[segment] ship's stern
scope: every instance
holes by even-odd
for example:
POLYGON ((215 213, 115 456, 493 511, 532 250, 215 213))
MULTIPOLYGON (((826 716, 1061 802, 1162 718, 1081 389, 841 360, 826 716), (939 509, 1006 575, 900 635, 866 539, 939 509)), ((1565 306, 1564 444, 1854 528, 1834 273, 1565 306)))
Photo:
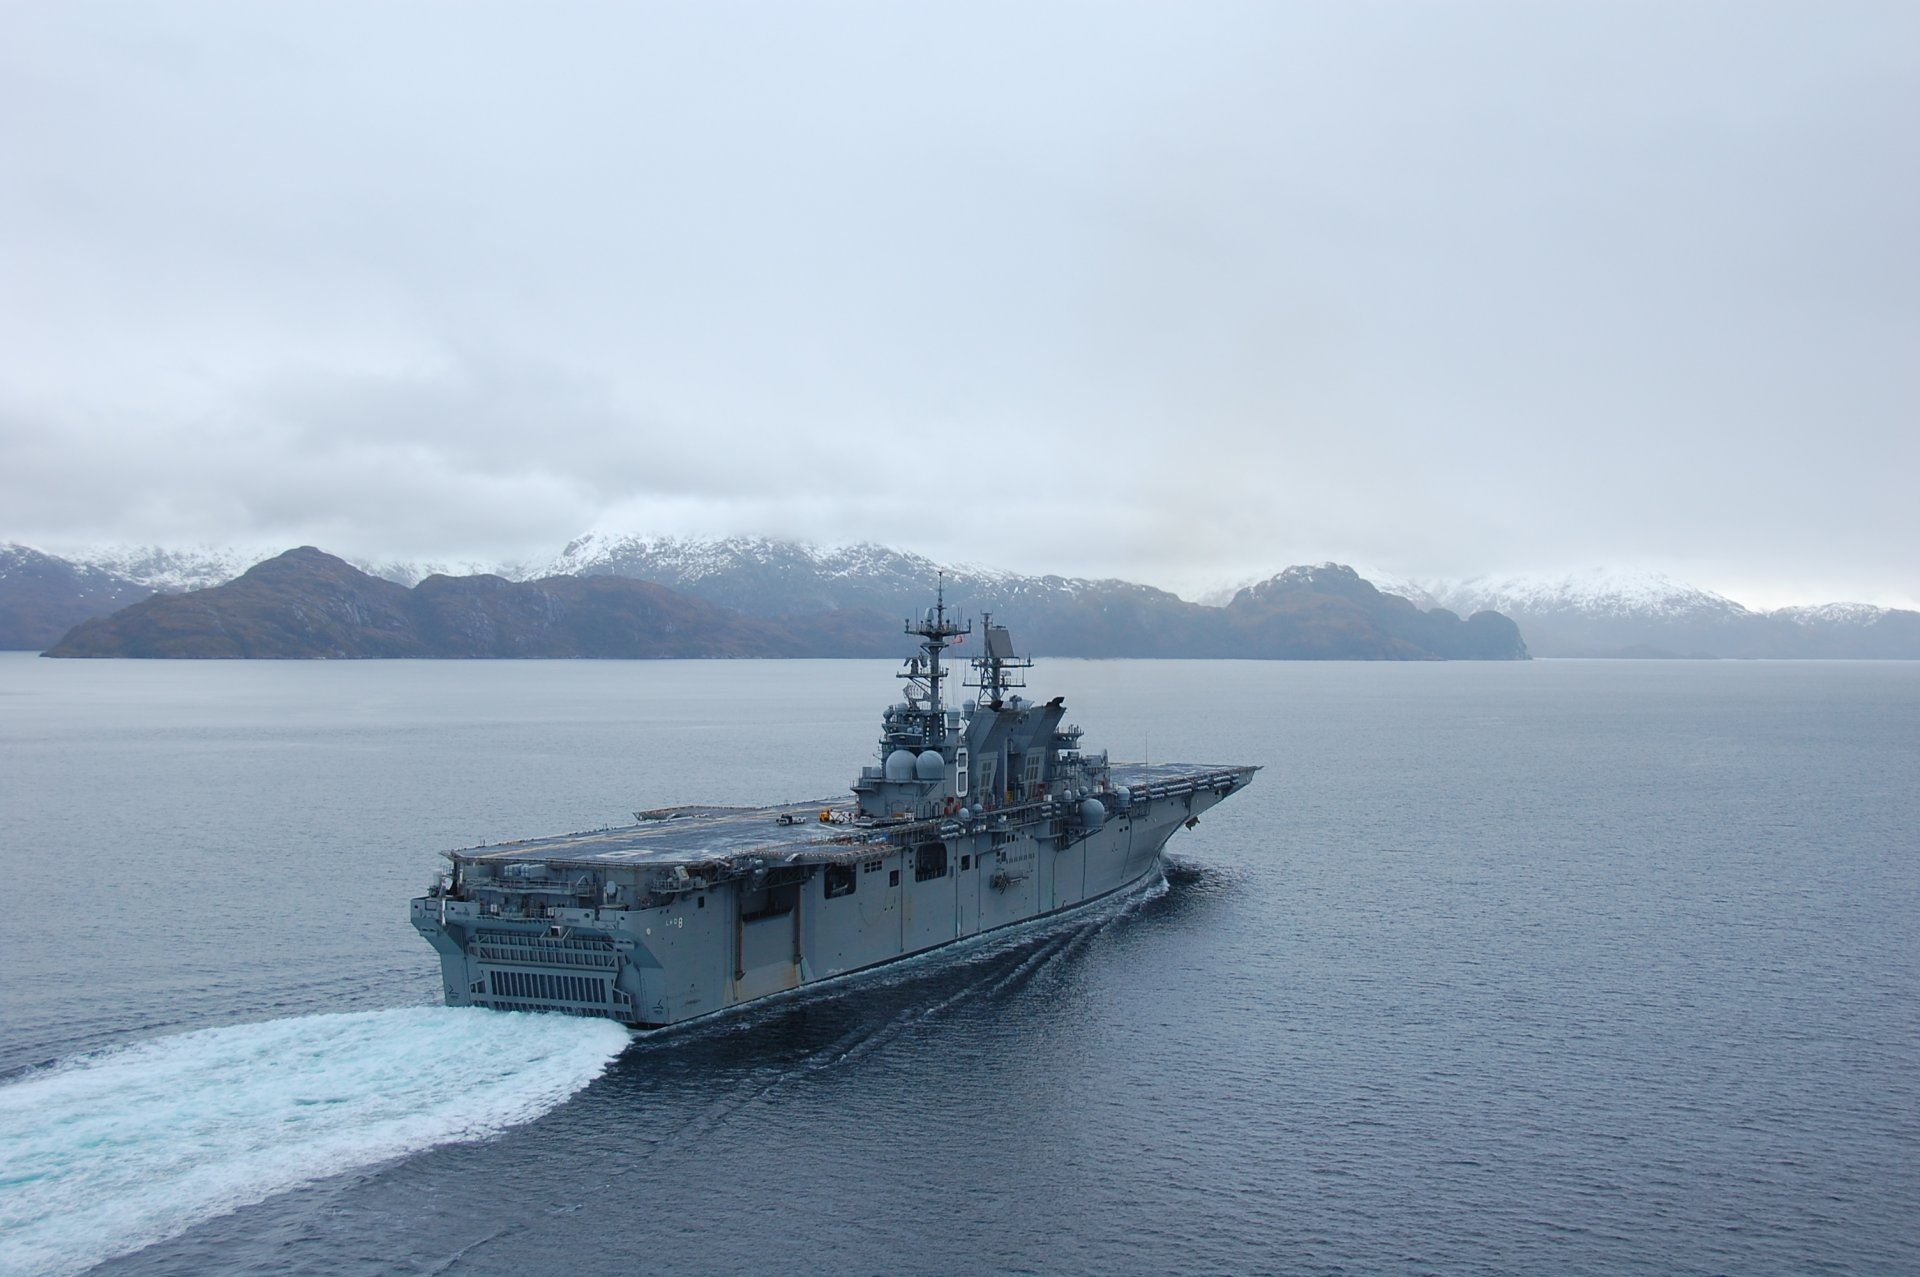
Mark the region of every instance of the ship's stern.
POLYGON ((639 937, 645 932, 628 913, 597 918, 592 910, 543 910, 537 916, 513 912, 498 901, 431 894, 411 901, 410 921, 440 956, 444 1003, 497 1010, 546 1012, 608 1018, 642 1030, 664 1022, 659 962, 639 937))
POLYGON ((445 1003, 449 1006, 470 1006, 474 1004, 476 990, 467 945, 470 930, 461 916, 470 911, 460 907, 461 903, 436 896, 414 898, 410 903, 410 921, 439 955, 445 1003))

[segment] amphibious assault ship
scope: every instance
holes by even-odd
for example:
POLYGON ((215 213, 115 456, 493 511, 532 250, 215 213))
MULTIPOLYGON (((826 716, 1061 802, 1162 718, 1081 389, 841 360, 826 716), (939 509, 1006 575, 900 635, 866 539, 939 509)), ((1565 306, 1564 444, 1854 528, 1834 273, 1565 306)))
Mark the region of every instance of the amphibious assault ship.
POLYGON ((1064 724, 1064 697, 1034 703, 1022 693, 1032 661, 1017 656, 1008 630, 983 615, 980 655, 972 661, 977 698, 949 708, 943 695, 946 650, 974 630, 951 619, 942 599, 904 629, 920 641, 901 673, 904 697, 883 712, 878 758, 853 781, 853 801, 829 800, 755 808, 696 806, 637 811, 633 826, 450 852, 451 866, 411 908, 412 922, 440 954, 447 1004, 606 1017, 640 1030, 659 1028, 1114 896, 1159 872, 1161 850, 1174 831, 1251 781, 1255 765, 1117 765, 1082 748, 1080 728, 1064 724))

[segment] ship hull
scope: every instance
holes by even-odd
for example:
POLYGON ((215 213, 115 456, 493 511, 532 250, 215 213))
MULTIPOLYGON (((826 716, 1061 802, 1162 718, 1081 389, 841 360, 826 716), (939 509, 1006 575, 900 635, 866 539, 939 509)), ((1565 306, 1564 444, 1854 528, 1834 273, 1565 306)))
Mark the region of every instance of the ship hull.
POLYGON ((1173 833, 1252 777, 1250 768, 1205 783, 1164 784, 1096 823, 1074 823, 1044 808, 1026 818, 916 827, 850 849, 835 863, 776 864, 761 871, 611 908, 598 894, 589 903, 516 909, 511 893, 434 894, 412 901, 412 922, 439 952, 447 1004, 608 1017, 639 1031, 658 1029, 930 952, 1014 925, 1078 909, 1134 887, 1158 873, 1163 848, 1173 833))

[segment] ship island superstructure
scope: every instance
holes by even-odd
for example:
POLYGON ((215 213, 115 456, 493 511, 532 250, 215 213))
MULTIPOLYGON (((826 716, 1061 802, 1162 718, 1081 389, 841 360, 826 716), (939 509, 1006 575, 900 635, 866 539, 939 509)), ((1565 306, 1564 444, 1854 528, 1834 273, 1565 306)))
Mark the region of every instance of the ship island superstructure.
POLYGON ((947 649, 974 629, 951 618, 942 598, 904 629, 920 641, 901 672, 902 698, 884 711, 877 759, 852 783, 853 803, 832 799, 754 808, 698 806, 637 811, 632 826, 448 852, 451 866, 411 908, 411 920, 440 954, 447 1004, 603 1016, 637 1029, 659 1028, 1101 900, 1141 883, 1159 871, 1161 850, 1175 831, 1252 780, 1256 765, 1118 764, 1082 749, 1080 728, 1065 724, 1064 697, 1034 703, 1023 694, 1030 661, 1017 656, 1008 630, 985 615, 970 686, 978 696, 949 707, 944 694, 947 649))

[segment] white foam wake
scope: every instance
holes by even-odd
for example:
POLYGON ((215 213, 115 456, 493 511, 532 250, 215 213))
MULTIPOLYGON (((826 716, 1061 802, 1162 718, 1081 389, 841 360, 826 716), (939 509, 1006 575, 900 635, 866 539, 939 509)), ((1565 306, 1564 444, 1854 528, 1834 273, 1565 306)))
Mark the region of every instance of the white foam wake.
POLYGON ((50 1276, 75 1272, 299 1184, 447 1142, 481 1138, 546 1113, 594 1079, 631 1039, 623 1028, 602 1020, 424 1007, 290 1018, 193 1032, 80 1058, 0 1088, 0 1273, 50 1276))

